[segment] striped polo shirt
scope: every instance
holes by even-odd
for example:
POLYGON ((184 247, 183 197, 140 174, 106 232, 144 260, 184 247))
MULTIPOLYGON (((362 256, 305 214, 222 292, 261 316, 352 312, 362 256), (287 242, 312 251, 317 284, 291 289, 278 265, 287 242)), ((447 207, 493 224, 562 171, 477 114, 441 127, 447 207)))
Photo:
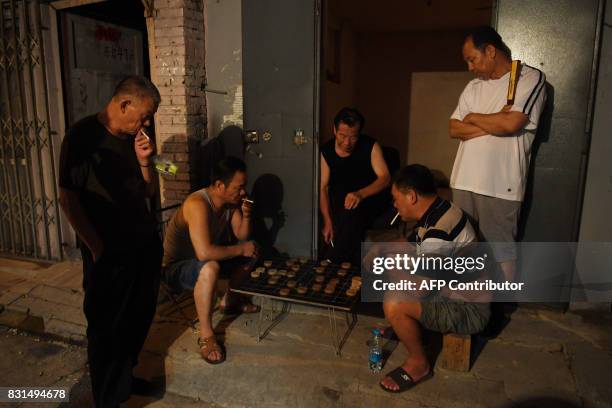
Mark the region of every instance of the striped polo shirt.
POLYGON ((437 197, 415 226, 414 234, 410 240, 416 243, 417 247, 417 254, 448 256, 455 255, 469 244, 477 241, 477 236, 465 213, 460 208, 449 201, 437 197))

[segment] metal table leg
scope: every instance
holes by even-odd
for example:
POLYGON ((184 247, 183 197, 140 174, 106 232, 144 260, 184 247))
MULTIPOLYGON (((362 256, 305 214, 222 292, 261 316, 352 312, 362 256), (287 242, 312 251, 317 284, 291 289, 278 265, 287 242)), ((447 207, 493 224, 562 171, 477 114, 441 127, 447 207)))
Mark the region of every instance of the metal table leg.
POLYGON ((257 342, 260 342, 262 338, 261 333, 261 327, 263 319, 264 313, 264 308, 267 298, 262 296, 263 297, 260 297, 261 301, 260 302, 260 309, 257 324, 257 342))
MULTIPOLYGON (((261 301, 260 311, 258 319, 257 332, 257 342, 259 342, 269 334, 273 328, 283 320, 289 312, 291 308, 290 303, 286 302, 282 302, 282 306, 281 310, 277 315, 273 317, 270 325, 265 329, 263 333, 261 331, 262 327, 262 323, 264 319, 264 306, 267 299, 264 297, 262 297, 262 303, 261 301)), ((275 312, 275 308, 273 304, 273 313, 275 312)))
POLYGON ((357 322, 357 317, 356 313, 352 312, 350 314, 352 319, 349 319, 349 313, 345 311, 345 320, 347 325, 347 329, 341 339, 339 338, 338 333, 337 322, 335 314, 335 308, 328 308, 328 315, 330 323, 330 327, 332 336, 332 344, 334 348, 336 356, 341 356, 341 350, 351 333, 357 322))

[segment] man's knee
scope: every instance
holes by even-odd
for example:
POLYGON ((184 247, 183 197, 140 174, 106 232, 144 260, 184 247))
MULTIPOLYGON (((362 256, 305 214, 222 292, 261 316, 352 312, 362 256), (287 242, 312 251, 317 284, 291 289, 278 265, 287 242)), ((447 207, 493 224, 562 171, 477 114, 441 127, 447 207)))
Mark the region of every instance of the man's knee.
POLYGON ((404 301, 400 302, 392 301, 385 301, 383 304, 383 308, 386 320, 391 321, 408 317, 418 320, 421 314, 421 304, 416 301, 404 301))
POLYGON ((216 261, 208 261, 201 267, 198 278, 199 281, 216 281, 219 275, 220 271, 220 264, 216 261))

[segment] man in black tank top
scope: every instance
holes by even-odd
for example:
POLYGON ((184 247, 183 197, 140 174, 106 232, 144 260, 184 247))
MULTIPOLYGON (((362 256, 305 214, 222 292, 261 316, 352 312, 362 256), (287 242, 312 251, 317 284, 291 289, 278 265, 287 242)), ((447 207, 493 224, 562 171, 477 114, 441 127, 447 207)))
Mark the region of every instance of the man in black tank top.
POLYGON ((328 258, 335 262, 350 261, 354 263, 360 263, 360 247, 369 219, 374 212, 377 202, 374 197, 388 186, 390 181, 389 171, 384 159, 381 147, 375 140, 361 133, 365 121, 361 113, 355 109, 343 108, 335 115, 333 128, 334 138, 321 147, 321 166, 320 205, 323 221, 323 238, 327 246, 322 253, 324 258, 328 258))

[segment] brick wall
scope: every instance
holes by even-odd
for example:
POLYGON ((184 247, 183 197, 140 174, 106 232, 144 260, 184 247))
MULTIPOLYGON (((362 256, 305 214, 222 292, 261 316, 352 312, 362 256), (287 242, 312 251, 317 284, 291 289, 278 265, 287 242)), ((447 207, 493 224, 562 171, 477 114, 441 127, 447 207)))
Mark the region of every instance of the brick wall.
POLYGON ((201 140, 206 138, 207 118, 205 94, 199 89, 205 78, 205 64, 204 21, 203 0, 154 0, 153 23, 154 38, 149 38, 151 61, 151 78, 160 91, 162 100, 155 118, 156 137, 158 152, 172 160, 180 167, 176 176, 163 176, 160 181, 162 207, 181 202, 195 186, 197 179, 197 149, 201 140))

